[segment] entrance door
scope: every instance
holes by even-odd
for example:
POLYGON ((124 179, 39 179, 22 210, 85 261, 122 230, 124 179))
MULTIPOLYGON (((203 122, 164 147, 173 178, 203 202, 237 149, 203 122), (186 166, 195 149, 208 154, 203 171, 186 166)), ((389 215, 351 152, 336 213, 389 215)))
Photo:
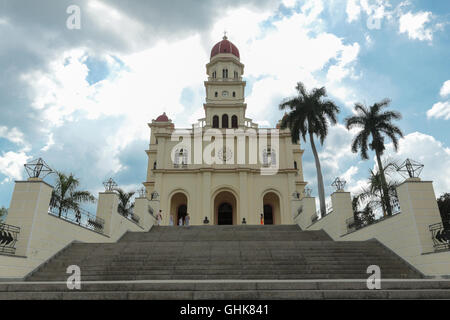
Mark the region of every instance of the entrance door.
POLYGON ((218 225, 232 225, 233 223, 233 213, 232 206, 228 203, 222 203, 218 208, 218 225))
POLYGON ((177 221, 173 224, 178 225, 179 225, 179 221, 181 217, 182 220, 183 225, 184 224, 184 220, 186 216, 187 212, 187 206, 185 205, 181 205, 178 207, 177 216, 177 221))
POLYGON ((272 225, 273 223, 273 210, 271 205, 264 205, 264 224, 267 225, 272 225))

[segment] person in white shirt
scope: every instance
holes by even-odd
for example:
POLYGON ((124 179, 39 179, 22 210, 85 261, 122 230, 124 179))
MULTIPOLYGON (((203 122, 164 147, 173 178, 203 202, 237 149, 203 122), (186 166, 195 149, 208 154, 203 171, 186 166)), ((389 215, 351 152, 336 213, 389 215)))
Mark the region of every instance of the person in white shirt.
POLYGON ((187 213, 185 217, 185 226, 189 226, 190 218, 189 214, 187 213))
POLYGON ((160 226, 162 222, 162 210, 159 210, 159 211, 156 218, 157 218, 157 226, 160 226))
POLYGON ((170 215, 170 217, 169 226, 173 226, 174 224, 173 215, 170 215))

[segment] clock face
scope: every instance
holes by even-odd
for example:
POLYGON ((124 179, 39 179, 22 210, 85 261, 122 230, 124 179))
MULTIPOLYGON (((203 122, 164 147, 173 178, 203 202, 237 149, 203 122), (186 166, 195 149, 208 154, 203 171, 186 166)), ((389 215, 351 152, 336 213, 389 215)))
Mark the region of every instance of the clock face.
POLYGON ((218 159, 220 159, 225 162, 231 159, 232 157, 232 152, 230 148, 228 148, 224 147, 223 149, 219 150, 217 155, 218 159))
POLYGON ((228 91, 223 91, 222 94, 223 97, 227 97, 228 95, 228 91))

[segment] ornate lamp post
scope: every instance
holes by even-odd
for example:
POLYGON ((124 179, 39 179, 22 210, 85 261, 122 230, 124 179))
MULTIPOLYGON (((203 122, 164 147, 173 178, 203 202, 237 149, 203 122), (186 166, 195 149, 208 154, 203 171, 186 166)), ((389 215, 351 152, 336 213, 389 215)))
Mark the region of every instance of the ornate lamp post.
POLYGON ((337 193, 339 191, 343 191, 346 184, 346 181, 342 179, 342 181, 338 176, 331 185, 332 186, 336 189, 337 193))
POLYGON ((38 159, 32 161, 28 163, 24 164, 25 169, 30 179, 42 179, 46 177, 48 175, 54 172, 45 162, 42 158, 38 158, 38 159))
POLYGON ((419 178, 420 175, 424 167, 424 165, 416 161, 410 159, 406 159, 401 165, 397 167, 397 172, 407 179, 410 178, 419 178))
POLYGON ((111 178, 109 178, 109 179, 103 182, 103 184, 105 188, 105 192, 113 192, 116 187, 118 186, 116 182, 111 178))

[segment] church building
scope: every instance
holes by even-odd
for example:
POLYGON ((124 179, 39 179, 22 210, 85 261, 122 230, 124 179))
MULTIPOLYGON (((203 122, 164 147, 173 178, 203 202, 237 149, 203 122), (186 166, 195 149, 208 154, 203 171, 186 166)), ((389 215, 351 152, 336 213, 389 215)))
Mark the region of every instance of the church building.
POLYGON ((189 213, 190 225, 223 225, 260 224, 263 218, 264 224, 293 224, 294 211, 306 184, 303 179, 302 162, 303 151, 299 144, 292 144, 290 130, 279 130, 280 121, 274 129, 260 128, 251 119, 246 117, 244 66, 241 62, 238 48, 225 37, 211 49, 210 61, 206 65, 207 79, 204 83, 206 90, 206 100, 204 104, 205 116, 190 128, 177 128, 165 113, 149 124, 151 131, 149 148, 146 152, 148 156, 147 180, 144 184, 148 198, 158 198, 163 217, 162 225, 168 225, 171 215, 175 225, 189 213))

